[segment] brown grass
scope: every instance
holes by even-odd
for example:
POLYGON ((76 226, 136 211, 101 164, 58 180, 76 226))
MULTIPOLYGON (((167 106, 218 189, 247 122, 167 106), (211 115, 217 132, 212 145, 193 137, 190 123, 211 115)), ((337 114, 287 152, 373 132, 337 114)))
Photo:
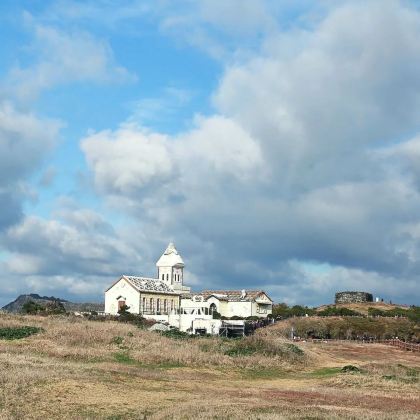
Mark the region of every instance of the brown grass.
POLYGON ((68 318, 52 318, 0 315, 0 327, 29 325, 43 327, 43 333, 16 341, 0 341, 0 419, 13 419, 98 418, 102 419, 133 418, 242 418, 358 418, 362 419, 385 418, 414 419, 420 409, 418 377, 418 356, 381 345, 347 345, 331 346, 324 344, 300 343, 306 355, 302 356, 288 347, 288 342, 274 334, 268 329, 240 342, 209 338, 174 340, 129 325, 112 322, 97 322, 68 318), (361 374, 341 373, 338 368, 351 363, 363 368, 361 374), (250 350, 244 354, 236 353, 242 346, 250 350))

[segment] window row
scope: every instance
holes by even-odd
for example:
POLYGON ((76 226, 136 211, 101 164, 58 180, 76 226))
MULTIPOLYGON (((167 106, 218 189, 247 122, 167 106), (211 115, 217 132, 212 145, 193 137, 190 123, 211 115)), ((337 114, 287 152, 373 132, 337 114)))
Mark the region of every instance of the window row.
MULTIPOLYGON (((180 278, 180 274, 175 274, 174 276, 174 280, 179 282, 180 280, 181 282, 180 278)), ((161 278, 163 282, 164 280, 165 282, 165 274, 162 274, 161 278)), ((166 274, 166 281, 169 281, 169 274, 166 274)))
POLYGON ((163 299, 157 298, 156 301, 155 300, 154 298, 149 298, 143 297, 142 300, 142 310, 153 311, 162 312, 160 311, 166 312, 170 309, 171 311, 175 309, 175 301, 173 300, 163 299), (155 307, 155 301, 156 305, 155 307))

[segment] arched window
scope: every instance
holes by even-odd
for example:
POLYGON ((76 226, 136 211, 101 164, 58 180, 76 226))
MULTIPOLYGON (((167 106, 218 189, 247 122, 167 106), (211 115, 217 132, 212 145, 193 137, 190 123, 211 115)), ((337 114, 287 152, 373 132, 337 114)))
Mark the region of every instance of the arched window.
POLYGON ((164 274, 162 274, 162 281, 164 281, 164 274))
POLYGON ((215 313, 213 312, 217 311, 217 307, 215 303, 212 303, 210 306, 210 313, 215 313))
POLYGON ((171 311, 175 310, 174 309, 174 300, 169 301, 172 303, 170 303, 171 307, 171 311))
POLYGON ((167 299, 164 299, 163 304, 163 309, 166 314, 167 311, 167 299))

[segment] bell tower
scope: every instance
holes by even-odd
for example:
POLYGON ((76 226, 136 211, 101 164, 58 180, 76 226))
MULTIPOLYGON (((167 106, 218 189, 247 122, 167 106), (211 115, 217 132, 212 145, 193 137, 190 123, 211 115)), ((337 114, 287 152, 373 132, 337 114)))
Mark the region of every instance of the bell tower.
POLYGON ((170 243, 165 251, 159 259, 156 264, 158 271, 158 279, 173 287, 176 290, 183 290, 183 270, 185 265, 181 257, 176 249, 174 244, 170 243))

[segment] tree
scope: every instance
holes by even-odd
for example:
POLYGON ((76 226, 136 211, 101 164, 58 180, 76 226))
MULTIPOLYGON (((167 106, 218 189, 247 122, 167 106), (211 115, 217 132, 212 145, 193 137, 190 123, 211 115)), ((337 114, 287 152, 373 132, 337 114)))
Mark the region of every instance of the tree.
POLYGON ((66 313, 66 309, 61 301, 57 299, 50 302, 46 304, 45 309, 45 314, 50 315, 55 315, 62 314, 66 313))
POLYGON ((42 313, 46 312, 45 311, 45 307, 36 302, 32 300, 28 300, 30 301, 25 302, 22 307, 22 312, 26 314, 34 315, 42 313))
POLYGON ((125 304, 124 304, 119 308, 118 313, 120 315, 125 315, 130 313, 129 311, 130 307, 125 304))

